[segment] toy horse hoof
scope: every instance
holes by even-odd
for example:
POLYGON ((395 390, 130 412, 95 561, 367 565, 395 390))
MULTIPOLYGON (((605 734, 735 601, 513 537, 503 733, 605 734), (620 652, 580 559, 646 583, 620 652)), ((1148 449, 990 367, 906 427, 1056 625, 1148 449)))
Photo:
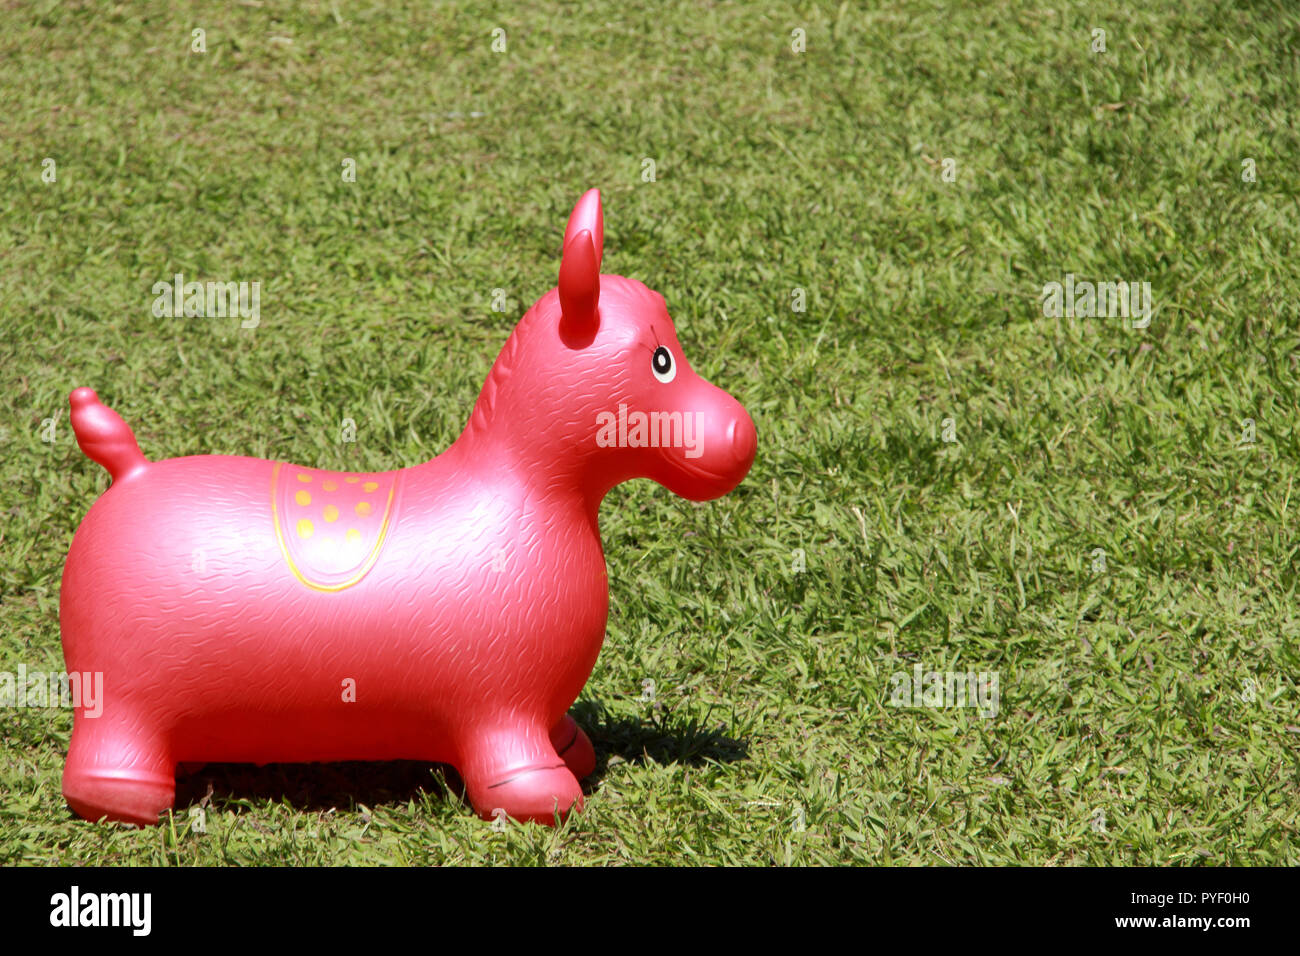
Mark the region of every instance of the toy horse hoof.
POLYGON ((551 742, 571 773, 579 780, 586 779, 596 768, 596 758, 593 746, 589 738, 571 716, 566 715, 551 734, 551 742))
POLYGON ((564 820, 571 811, 581 811, 583 804, 583 794, 574 774, 565 764, 515 770, 506 778, 490 784, 479 794, 471 793, 471 799, 483 819, 496 819, 502 812, 519 822, 554 823, 556 819, 564 820))
POLYGON ((91 821, 104 819, 146 826, 157 824, 161 814, 173 805, 175 784, 172 777, 164 775, 108 771, 69 771, 64 774, 63 791, 67 804, 78 816, 91 821))

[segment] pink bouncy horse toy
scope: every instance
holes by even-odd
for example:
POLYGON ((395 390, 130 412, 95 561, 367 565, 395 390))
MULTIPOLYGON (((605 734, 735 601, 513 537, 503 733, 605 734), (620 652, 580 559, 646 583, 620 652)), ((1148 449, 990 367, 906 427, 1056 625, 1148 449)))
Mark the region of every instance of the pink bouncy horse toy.
POLYGON ((738 401, 696 375, 686 362, 662 297, 634 279, 599 274, 604 228, 598 191, 592 189, 576 204, 565 234, 559 283, 524 315, 498 357, 462 434, 446 452, 420 466, 380 473, 333 472, 247 457, 197 456, 149 462, 128 426, 87 387, 71 392, 71 422, 82 450, 111 473, 112 483, 79 526, 66 561, 61 594, 61 628, 67 671, 104 673, 102 714, 77 709, 62 786, 67 802, 81 817, 153 824, 173 802, 177 763, 418 759, 455 765, 478 814, 550 822, 583 805, 579 781, 596 766, 592 743, 567 713, 590 675, 605 634, 609 594, 597 514, 604 495, 620 481, 647 476, 691 501, 721 497, 743 480, 755 457, 757 432, 738 401))

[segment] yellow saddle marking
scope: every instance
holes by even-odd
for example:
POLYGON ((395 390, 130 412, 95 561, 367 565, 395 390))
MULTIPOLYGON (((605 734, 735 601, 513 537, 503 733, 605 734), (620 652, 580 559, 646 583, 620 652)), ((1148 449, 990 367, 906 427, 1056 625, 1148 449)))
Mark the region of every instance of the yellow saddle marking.
POLYGON ((336 592, 358 583, 375 564, 393 521, 402 472, 355 474, 316 470, 277 461, 270 482, 272 518, 281 553, 294 576, 305 586, 319 591, 336 592))

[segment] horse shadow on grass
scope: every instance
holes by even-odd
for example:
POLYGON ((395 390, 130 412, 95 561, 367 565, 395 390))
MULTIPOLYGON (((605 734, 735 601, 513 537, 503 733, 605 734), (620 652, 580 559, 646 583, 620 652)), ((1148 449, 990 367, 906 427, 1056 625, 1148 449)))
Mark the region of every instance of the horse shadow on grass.
MULTIPOLYGON (((258 765, 218 763, 204 765, 189 773, 179 770, 176 788, 175 815, 184 819, 191 807, 269 802, 286 804, 298 811, 316 813, 359 806, 398 806, 422 799, 464 801, 464 787, 453 766, 402 759, 398 761, 258 765)), ((581 782, 584 792, 591 795, 608 772, 611 762, 673 764, 696 767, 712 762, 728 763, 749 758, 748 741, 729 738, 720 727, 711 728, 692 718, 680 719, 656 712, 647 720, 613 718, 596 704, 581 701, 569 711, 592 739, 597 759, 596 770, 581 782)))

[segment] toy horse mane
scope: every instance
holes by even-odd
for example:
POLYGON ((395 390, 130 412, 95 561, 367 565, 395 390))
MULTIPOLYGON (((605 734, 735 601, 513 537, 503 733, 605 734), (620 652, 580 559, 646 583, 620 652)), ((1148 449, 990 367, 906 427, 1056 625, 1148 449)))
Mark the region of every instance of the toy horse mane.
POLYGON ((484 383, 479 397, 473 409, 467 430, 472 437, 488 432, 496 407, 496 402, 500 388, 510 377, 520 350, 519 342, 521 322, 510 335, 498 356, 484 383))
MULTIPOLYGON (((530 351, 531 339, 546 332, 542 327, 547 322, 558 322, 559 308, 545 308, 548 298, 556 294, 554 288, 534 304, 519 321, 504 345, 487 377, 473 410, 466 430, 472 436, 479 436, 487 432, 496 410, 501 390, 513 374, 520 355, 539 354, 530 351)), ((655 309, 667 310, 662 295, 637 280, 617 275, 600 275, 600 299, 610 304, 618 303, 622 311, 639 314, 655 309)))

